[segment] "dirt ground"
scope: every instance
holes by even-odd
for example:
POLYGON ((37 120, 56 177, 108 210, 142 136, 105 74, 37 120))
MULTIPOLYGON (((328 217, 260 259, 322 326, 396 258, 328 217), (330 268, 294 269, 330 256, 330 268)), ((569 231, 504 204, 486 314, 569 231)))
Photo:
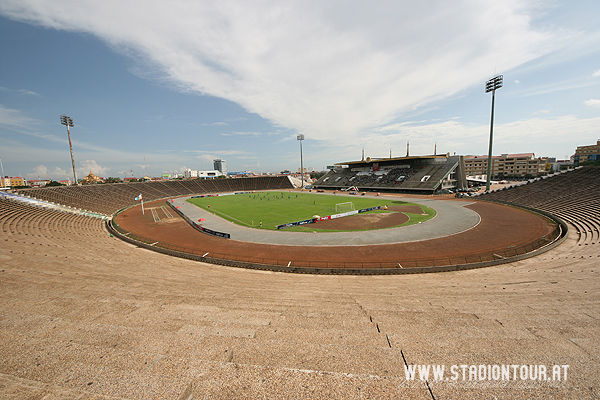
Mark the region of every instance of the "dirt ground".
POLYGON ((409 221, 409 216, 403 213, 422 213, 420 206, 392 206, 387 209, 393 212, 383 213, 361 214, 355 215, 350 218, 346 217, 323 221, 318 222, 315 226, 315 228, 327 230, 354 231, 357 230, 366 230, 388 228, 400 225, 409 221))
MULTIPOLYGON (((178 216, 155 223, 148 209, 164 205, 165 201, 146 203, 146 215, 142 217, 139 206, 129 209, 115 217, 115 222, 124 229, 137 235, 151 239, 171 248, 202 255, 207 252, 213 257, 252 262, 285 265, 290 261, 297 266, 308 266, 349 267, 356 263, 366 263, 366 266, 379 267, 378 263, 409 265, 418 261, 448 259, 453 264, 478 261, 477 257, 489 257, 493 254, 515 249, 536 241, 551 232, 555 227, 547 219, 526 211, 506 206, 484 202, 474 202, 466 206, 479 214, 482 220, 478 226, 462 233, 442 238, 406 243, 358 246, 285 246, 249 243, 214 237, 198 232, 178 216)), ((359 226, 363 223, 383 229, 389 222, 398 225, 399 219, 407 216, 399 212, 377 220, 350 220, 361 216, 341 218, 344 222, 359 226)))

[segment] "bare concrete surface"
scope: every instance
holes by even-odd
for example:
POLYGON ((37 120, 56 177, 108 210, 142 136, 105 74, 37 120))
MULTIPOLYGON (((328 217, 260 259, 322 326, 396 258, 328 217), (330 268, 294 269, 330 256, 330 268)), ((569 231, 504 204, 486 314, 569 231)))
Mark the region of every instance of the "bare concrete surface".
POLYGON ((356 276, 298 275, 229 268, 174 258, 135 247, 109 236, 100 221, 38 209, 10 208, 0 202, 0 399, 400 399, 565 399, 595 399, 600 397, 600 242, 579 243, 574 232, 564 244, 536 258, 484 269, 424 275, 356 276), (568 366, 567 380, 509 380, 477 379, 437 380, 406 379, 405 366, 444 365, 448 379, 451 366, 523 365, 568 366))

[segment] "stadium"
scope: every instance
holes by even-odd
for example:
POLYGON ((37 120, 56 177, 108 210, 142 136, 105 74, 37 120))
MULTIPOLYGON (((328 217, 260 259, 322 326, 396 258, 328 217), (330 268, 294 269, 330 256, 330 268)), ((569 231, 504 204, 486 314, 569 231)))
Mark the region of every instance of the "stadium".
POLYGON ((600 395, 598 294, 600 250, 600 168, 582 167, 468 199, 435 194, 452 187, 465 187, 464 162, 459 156, 408 157, 345 162, 315 183, 308 205, 336 195, 329 217, 345 212, 352 214, 335 219, 309 213, 302 231, 269 228, 254 220, 245 226, 220 218, 217 199, 228 197, 258 202, 294 201, 304 195, 287 176, 93 185, 20 190, 0 197, 2 232, 2 331, 0 382, 5 398, 183 399, 204 398, 465 398, 596 398, 600 395), (414 377, 417 365, 465 366, 462 378, 414 377), (492 371, 519 365, 519 374, 495 376, 492 371), (201 209, 186 200, 193 196, 211 202, 201 209), (359 207, 383 206, 387 209, 359 213, 359 207), (540 374, 541 365, 549 372, 560 366, 561 374, 540 374), (412 224, 406 222, 419 215, 425 219, 412 224), (365 193, 345 192, 349 186, 365 193))

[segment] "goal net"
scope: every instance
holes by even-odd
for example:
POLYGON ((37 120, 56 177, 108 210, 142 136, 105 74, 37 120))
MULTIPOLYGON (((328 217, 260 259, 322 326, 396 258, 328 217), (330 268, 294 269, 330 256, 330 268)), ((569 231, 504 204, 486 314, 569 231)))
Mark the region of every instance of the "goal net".
POLYGON ((355 208, 353 202, 344 202, 342 203, 338 203, 335 205, 335 209, 336 213, 341 213, 355 210, 355 208))

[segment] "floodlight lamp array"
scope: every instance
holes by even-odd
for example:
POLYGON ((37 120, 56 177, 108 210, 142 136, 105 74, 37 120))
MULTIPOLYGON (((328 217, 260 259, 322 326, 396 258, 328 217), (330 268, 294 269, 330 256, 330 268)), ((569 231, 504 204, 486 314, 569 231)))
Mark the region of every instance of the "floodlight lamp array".
POLYGON ((297 140, 299 140, 300 141, 305 139, 305 138, 304 134, 298 134, 297 136, 297 140))
POLYGON ((72 127, 74 126, 73 121, 73 119, 65 115, 62 115, 60 116, 61 124, 72 127))
POLYGON ((502 87, 503 85, 503 75, 499 75, 491 79, 486 82, 485 91, 487 93, 493 91, 502 87))

